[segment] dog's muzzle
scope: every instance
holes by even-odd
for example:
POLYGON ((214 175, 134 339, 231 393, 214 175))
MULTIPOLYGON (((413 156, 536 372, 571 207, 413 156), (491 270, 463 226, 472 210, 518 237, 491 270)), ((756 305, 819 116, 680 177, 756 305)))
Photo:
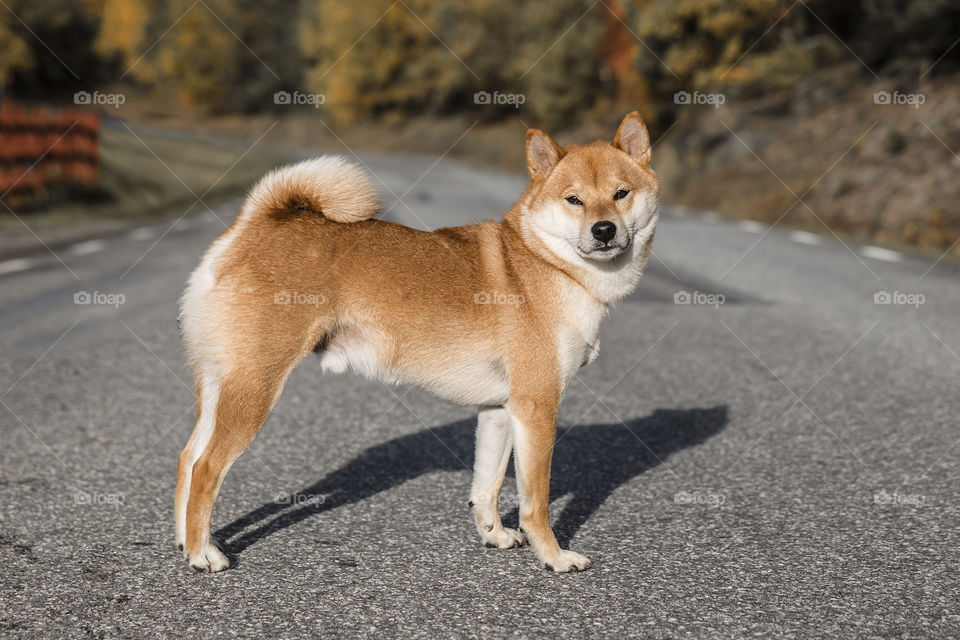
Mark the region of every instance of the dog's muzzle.
POLYGON ((590 241, 585 241, 581 240, 575 247, 579 255, 585 258, 602 262, 607 262, 612 260, 622 253, 629 247, 630 241, 630 237, 626 236, 621 240, 612 239, 604 242, 600 241, 595 238, 590 241))

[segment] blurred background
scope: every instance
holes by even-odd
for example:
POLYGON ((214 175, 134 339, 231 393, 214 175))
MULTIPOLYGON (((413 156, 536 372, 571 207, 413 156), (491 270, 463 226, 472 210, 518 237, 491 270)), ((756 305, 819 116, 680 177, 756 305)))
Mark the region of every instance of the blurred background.
POLYGON ((201 193, 207 201, 241 192, 263 171, 290 158, 290 149, 423 152, 515 172, 523 171, 523 133, 527 127, 544 127, 562 142, 609 136, 625 111, 641 109, 657 144, 654 159, 667 201, 771 223, 955 259, 960 255, 960 181, 955 179, 960 148, 960 4, 946 0, 858 0, 849 2, 770 0, 483 0, 444 3, 425 0, 312 1, 196 0, 4 0, 0 17, 0 224, 7 254, 75 236, 77 228, 100 231, 135 218, 177 215, 201 193))
MULTIPOLYGON (((863 637, 960 638, 960 505, 958 501, 960 374, 960 2, 945 0, 313 0, 0 0, 0 567, 0 637, 447 637, 863 637), (638 108, 649 122, 664 199, 654 248, 639 287, 604 322, 600 358, 571 380, 559 413, 551 511, 561 543, 589 556, 597 567, 568 580, 538 570, 529 549, 501 553, 478 544, 468 506, 476 408, 451 405, 416 389, 322 373, 318 358, 307 358, 292 374, 269 425, 232 469, 214 511, 214 526, 236 566, 218 577, 192 575, 174 545, 173 498, 177 457, 195 425, 195 397, 176 322, 177 300, 200 255, 236 216, 243 193, 268 169, 328 151, 358 159, 369 170, 385 203, 382 218, 423 229, 461 224, 501 215, 526 184, 523 139, 528 127, 542 127, 563 144, 611 137, 624 114, 638 108)), ((516 526, 518 498, 511 478, 500 503, 508 526, 516 526)))

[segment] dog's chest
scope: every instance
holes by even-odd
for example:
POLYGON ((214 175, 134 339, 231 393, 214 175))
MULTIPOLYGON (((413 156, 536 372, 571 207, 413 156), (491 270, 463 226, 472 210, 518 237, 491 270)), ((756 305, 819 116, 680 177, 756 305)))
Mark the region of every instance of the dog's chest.
POLYGON ((558 332, 559 363, 564 384, 568 383, 580 368, 594 361, 599 356, 599 328, 607 310, 606 306, 600 303, 587 293, 580 290, 574 290, 568 293, 568 304, 558 332))

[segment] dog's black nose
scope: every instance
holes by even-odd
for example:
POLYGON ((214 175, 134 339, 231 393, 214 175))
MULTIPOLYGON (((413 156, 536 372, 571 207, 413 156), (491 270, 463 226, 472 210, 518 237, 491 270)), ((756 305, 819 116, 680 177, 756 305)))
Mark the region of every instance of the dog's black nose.
POLYGON ((614 223, 607 221, 602 221, 593 225, 591 231, 594 238, 599 241, 605 243, 614 238, 616 234, 617 229, 614 223))

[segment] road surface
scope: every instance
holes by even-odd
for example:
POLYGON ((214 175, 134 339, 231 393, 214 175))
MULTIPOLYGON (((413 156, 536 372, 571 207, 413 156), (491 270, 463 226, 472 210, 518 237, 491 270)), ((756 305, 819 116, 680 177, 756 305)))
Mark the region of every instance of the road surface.
MULTIPOLYGON (((474 412, 413 390, 321 374, 315 358, 297 368, 266 428, 229 474, 214 513, 214 530, 226 539, 235 568, 215 576, 194 574, 174 548, 172 510, 177 455, 193 427, 194 405, 176 328, 176 299, 203 250, 231 221, 237 202, 170 221, 0 263, 0 633, 5 637, 305 636, 530 637, 955 636, 960 633, 958 462, 960 455, 960 279, 956 268, 820 237, 666 207, 641 289, 612 313, 601 334, 600 358, 572 382, 561 410, 550 513, 561 542, 591 557, 596 568, 581 574, 555 575, 539 569, 529 548, 500 551, 479 544, 468 507, 474 412)), ((386 217, 424 229, 498 216, 521 190, 523 180, 432 158, 365 156, 390 207, 386 217)), ((512 476, 501 502, 508 523, 517 521, 512 476)))

